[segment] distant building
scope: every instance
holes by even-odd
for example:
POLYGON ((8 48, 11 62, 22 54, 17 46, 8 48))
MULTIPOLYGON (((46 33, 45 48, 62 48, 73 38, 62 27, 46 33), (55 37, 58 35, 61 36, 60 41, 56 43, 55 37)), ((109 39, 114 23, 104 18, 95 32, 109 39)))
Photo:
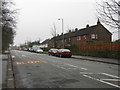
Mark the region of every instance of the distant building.
POLYGON ((120 39, 119 39, 114 42, 120 42, 120 39))
MULTIPOLYGON (((97 42, 111 42, 112 38, 110 37, 112 37, 112 33, 107 30, 100 22, 98 19, 97 24, 98 25, 89 26, 87 23, 86 28, 81 29, 77 29, 77 28, 73 31, 69 31, 69 32, 64 34, 64 36, 64 42, 65 46, 71 46, 72 44, 79 43, 85 43, 90 41, 97 42)), ((63 42, 62 36, 63 34, 59 35, 50 39, 47 43, 49 47, 54 47, 54 42, 56 42, 57 46, 57 47, 61 47, 62 45, 62 40, 63 42)))

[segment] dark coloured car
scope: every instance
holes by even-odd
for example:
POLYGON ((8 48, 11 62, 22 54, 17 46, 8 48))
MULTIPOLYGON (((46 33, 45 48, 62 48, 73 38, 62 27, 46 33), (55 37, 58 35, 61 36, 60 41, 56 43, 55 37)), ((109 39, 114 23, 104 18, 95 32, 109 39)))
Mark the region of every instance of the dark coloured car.
POLYGON ((58 49, 50 49, 48 52, 49 55, 51 55, 55 56, 57 53, 58 49))
POLYGON ((72 55, 72 52, 68 49, 59 49, 57 52, 56 56, 63 57, 69 57, 69 59, 72 55))

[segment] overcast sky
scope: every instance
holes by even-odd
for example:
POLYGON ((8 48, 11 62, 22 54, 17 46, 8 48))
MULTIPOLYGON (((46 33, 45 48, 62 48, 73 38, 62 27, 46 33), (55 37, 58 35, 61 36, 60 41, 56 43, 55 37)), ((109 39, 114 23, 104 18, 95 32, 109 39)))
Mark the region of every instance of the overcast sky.
MULTIPOLYGON (((16 32, 17 32, 15 38, 15 45, 17 45, 25 43, 25 41, 32 41, 40 39, 41 41, 45 41, 44 40, 52 37, 52 32, 53 24, 55 24, 57 31, 58 34, 61 34, 62 30, 61 25, 61 21, 57 19, 59 18, 63 18, 64 22, 64 34, 69 29, 80 28, 78 29, 85 28, 86 26, 86 24, 92 25, 96 25, 97 21, 96 10, 96 0, 14 0, 14 1, 16 4, 16 8, 20 9, 19 11, 16 32)), ((113 40, 117 38, 117 36, 115 35, 113 35, 113 40)))

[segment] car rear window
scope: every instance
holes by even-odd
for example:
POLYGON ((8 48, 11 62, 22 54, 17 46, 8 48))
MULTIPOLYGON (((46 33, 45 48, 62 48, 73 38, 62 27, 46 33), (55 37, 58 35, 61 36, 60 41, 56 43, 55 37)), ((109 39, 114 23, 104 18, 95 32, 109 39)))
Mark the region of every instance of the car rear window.
POLYGON ((70 51, 69 49, 63 49, 61 51, 71 52, 70 51))

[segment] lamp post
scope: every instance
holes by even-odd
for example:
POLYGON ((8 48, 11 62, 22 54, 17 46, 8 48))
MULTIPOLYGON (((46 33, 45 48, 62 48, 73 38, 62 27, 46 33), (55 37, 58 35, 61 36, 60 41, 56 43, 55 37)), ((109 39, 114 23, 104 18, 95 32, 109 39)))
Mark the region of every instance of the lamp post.
POLYGON ((64 47, 64 27, 63 22, 63 18, 61 18, 57 19, 62 21, 62 37, 63 49, 64 47))

